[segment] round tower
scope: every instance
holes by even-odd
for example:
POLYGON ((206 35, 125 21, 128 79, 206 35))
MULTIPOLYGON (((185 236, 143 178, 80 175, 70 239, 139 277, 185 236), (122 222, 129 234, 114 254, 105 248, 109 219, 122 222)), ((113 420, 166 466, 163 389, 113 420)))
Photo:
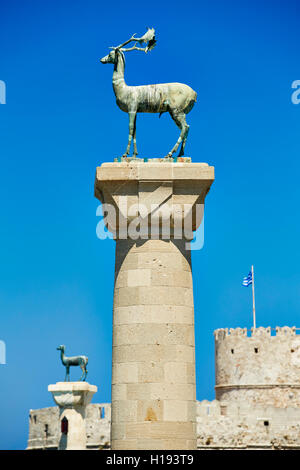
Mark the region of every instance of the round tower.
POLYGON ((270 327, 266 328, 260 327, 252 330, 249 337, 247 329, 238 328, 234 329, 219 329, 214 332, 215 340, 216 400, 231 402, 247 402, 252 405, 257 404, 272 405, 277 407, 300 406, 300 335, 296 335, 296 327, 276 327, 274 336, 270 327))

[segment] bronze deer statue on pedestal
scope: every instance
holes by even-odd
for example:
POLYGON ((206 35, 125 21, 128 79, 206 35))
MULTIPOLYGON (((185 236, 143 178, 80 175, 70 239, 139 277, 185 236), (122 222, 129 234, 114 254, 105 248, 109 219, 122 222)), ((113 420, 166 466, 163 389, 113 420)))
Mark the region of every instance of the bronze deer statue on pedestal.
POLYGON ((186 85, 181 83, 171 83, 136 86, 128 86, 124 81, 125 59, 124 52, 135 50, 147 52, 153 48, 156 42, 154 29, 148 29, 147 33, 139 39, 134 35, 128 40, 116 47, 111 48, 112 50, 109 54, 101 59, 101 63, 105 64, 110 63, 114 64, 113 81, 113 88, 116 98, 117 104, 121 110, 129 114, 129 135, 127 148, 122 157, 127 157, 130 151, 131 143, 133 139, 133 159, 138 155, 136 140, 136 116, 138 112, 147 113, 160 113, 169 112, 171 116, 181 131, 180 135, 176 143, 166 157, 171 157, 177 150, 181 143, 181 148, 178 156, 183 156, 187 138, 189 127, 186 122, 186 115, 192 109, 197 97, 197 93, 193 89, 186 85), (136 43, 128 49, 123 47, 132 41, 136 43), (148 43, 145 48, 137 47, 137 44, 148 43))

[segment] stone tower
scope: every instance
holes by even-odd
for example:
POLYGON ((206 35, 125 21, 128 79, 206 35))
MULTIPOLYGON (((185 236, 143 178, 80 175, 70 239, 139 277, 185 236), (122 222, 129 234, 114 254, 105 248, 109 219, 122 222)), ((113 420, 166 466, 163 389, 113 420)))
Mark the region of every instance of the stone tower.
POLYGON ((106 222, 116 241, 115 278, 113 314, 112 399, 112 424, 111 437, 112 449, 196 449, 196 408, 193 287, 189 241, 202 220, 197 217, 197 206, 203 206, 206 195, 214 179, 214 169, 206 164, 152 162, 105 163, 96 170, 95 195, 104 204, 109 204, 106 222), (130 231, 137 215, 141 214, 140 225, 141 232, 139 239, 133 239, 130 231), (188 219, 192 223, 188 234, 184 231, 181 237, 175 236, 175 228, 182 227, 188 219), (164 216, 153 217, 160 213, 170 213, 170 233, 164 233, 164 216))
POLYGON ((295 327, 277 327, 274 336, 270 327, 266 328, 251 329, 251 336, 247 336, 247 330, 242 328, 230 329, 219 329, 215 331, 216 400, 231 402, 243 402, 254 405, 269 405, 283 408, 287 406, 300 407, 300 335, 296 335, 295 327))

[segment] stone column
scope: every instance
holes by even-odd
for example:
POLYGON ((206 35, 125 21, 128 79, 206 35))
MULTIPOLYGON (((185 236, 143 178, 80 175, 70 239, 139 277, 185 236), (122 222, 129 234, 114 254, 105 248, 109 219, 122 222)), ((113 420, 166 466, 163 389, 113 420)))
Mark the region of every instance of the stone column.
POLYGON ((112 449, 196 449, 196 402, 193 288, 189 242, 200 223, 204 199, 214 179, 214 169, 206 164, 180 163, 105 163, 96 170, 95 195, 105 204, 110 204, 115 210, 104 207, 106 225, 113 234, 116 241, 115 279, 113 317, 112 400, 112 449), (170 234, 165 230, 166 216, 155 217, 159 211, 164 214, 170 213, 170 234), (140 238, 133 240, 137 215, 140 215, 140 238), (189 220, 190 228, 180 235, 178 231, 189 220))
POLYGON ((62 421, 65 420, 67 424, 67 433, 62 433, 60 428, 59 450, 86 450, 86 425, 85 421, 86 413, 86 407, 90 402, 93 396, 97 391, 97 387, 86 382, 59 382, 48 386, 48 391, 52 393, 54 401, 59 407, 59 415, 60 427, 62 421))

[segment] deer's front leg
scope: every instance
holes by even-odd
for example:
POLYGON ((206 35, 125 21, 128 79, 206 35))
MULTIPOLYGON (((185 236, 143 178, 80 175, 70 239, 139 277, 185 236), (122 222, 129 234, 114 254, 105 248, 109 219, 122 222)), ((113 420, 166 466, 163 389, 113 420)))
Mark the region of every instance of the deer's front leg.
POLYGON ((126 151, 123 155, 123 157, 127 157, 128 153, 129 155, 132 140, 134 132, 134 126, 136 115, 136 111, 132 111, 128 113, 129 115, 129 130, 128 143, 126 151))
POLYGON ((136 158, 137 154, 138 154, 136 142, 136 120, 137 116, 135 114, 134 125, 133 139, 133 143, 134 149, 133 158, 136 158))

